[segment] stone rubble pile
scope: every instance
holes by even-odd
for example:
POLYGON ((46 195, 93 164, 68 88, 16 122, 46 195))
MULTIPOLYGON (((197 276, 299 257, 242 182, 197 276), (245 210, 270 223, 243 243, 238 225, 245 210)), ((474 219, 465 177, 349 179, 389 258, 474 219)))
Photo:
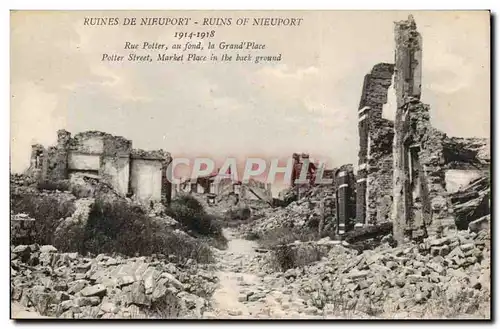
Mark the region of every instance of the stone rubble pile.
POLYGON ((20 245, 11 247, 11 298, 25 307, 46 316, 68 318, 200 318, 209 304, 208 300, 217 284, 217 278, 207 265, 198 265, 192 259, 183 264, 176 264, 177 259, 160 255, 145 257, 123 258, 119 256, 113 257, 101 254, 94 258, 83 257, 75 253, 59 253, 56 248, 50 245, 39 246, 34 245, 20 245))
POLYGON ((478 232, 459 231, 456 235, 439 238, 429 238, 419 245, 411 244, 393 248, 385 243, 373 250, 366 250, 361 254, 340 245, 332 247, 327 256, 315 264, 299 268, 290 269, 283 273, 276 273, 265 280, 275 281, 271 285, 285 287, 285 293, 290 294, 297 290, 305 300, 311 314, 326 314, 329 310, 350 312, 380 317, 396 315, 405 318, 473 316, 490 316, 480 312, 488 312, 490 303, 490 234, 485 230, 478 232))
POLYGON ((328 207, 323 200, 334 197, 334 186, 318 186, 310 189, 308 193, 301 199, 292 202, 287 206, 283 208, 272 208, 264 209, 261 216, 256 215, 256 220, 249 224, 246 231, 251 231, 257 233, 261 233, 282 227, 288 227, 296 229, 311 227, 317 227, 319 219, 323 213, 328 212, 331 214, 335 214, 335 209, 324 209, 328 207))

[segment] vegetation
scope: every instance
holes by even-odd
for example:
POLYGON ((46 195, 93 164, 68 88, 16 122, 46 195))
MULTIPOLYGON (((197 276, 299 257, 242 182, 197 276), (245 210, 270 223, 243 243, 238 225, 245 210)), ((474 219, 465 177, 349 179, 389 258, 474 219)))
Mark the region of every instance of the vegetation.
MULTIPOLYGON (((175 231, 168 227, 163 227, 151 220, 142 208, 135 206, 124 200, 99 198, 95 200, 85 221, 78 221, 73 225, 60 225, 69 219, 75 211, 75 200, 72 195, 29 193, 24 193, 11 196, 11 210, 15 213, 25 213, 35 219, 35 243, 42 245, 48 244, 53 245, 61 251, 85 254, 115 253, 130 256, 158 254, 174 255, 179 259, 193 259, 199 262, 205 263, 213 261, 213 256, 209 246, 203 241, 175 231)), ((173 217, 197 234, 215 238, 218 245, 222 246, 227 242, 222 235, 222 231, 215 218, 204 213, 203 208, 187 199, 182 199, 174 208, 175 212, 173 217), (201 217, 201 221, 195 220, 201 217)))
POLYGON ((276 247, 273 252, 272 257, 272 262, 274 266, 275 270, 282 271, 298 267, 302 267, 309 264, 320 260, 324 255, 321 251, 318 246, 310 244, 312 245, 304 245, 299 247, 292 245, 281 245, 276 247))
POLYGON ((296 229, 288 227, 278 227, 268 231, 258 234, 259 238, 259 243, 263 248, 268 249, 274 249, 276 246, 288 244, 292 243, 298 240, 304 242, 317 240, 317 230, 309 229, 296 229))
POLYGON ((70 216, 76 209, 72 198, 64 198, 53 195, 46 195, 35 193, 25 193, 21 194, 11 194, 11 210, 15 213, 25 213, 35 220, 35 229, 36 233, 34 242, 41 245, 50 244, 54 244, 54 233, 60 222, 60 220, 70 216))
POLYGON ((36 186, 39 191, 43 191, 41 190, 51 191, 57 191, 55 190, 62 191, 70 191, 71 187, 69 182, 68 180, 52 181, 47 180, 39 182, 36 186))
POLYGON ((178 221, 183 228, 189 233, 194 236, 204 240, 218 248, 225 248, 227 245, 227 240, 224 236, 222 231, 223 225, 222 221, 217 218, 213 215, 207 213, 200 202, 190 195, 183 195, 178 198, 171 201, 170 207, 166 210, 168 215, 178 221))

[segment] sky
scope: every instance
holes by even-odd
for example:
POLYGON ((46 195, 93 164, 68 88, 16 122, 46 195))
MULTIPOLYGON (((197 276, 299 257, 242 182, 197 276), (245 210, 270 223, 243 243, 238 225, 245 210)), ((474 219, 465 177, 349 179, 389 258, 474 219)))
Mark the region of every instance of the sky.
MULTIPOLYGON (((307 152, 313 157, 327 160, 330 167, 357 162, 358 143, 357 114, 364 76, 377 63, 394 61, 394 21, 406 19, 410 12, 396 11, 275 11, 247 12, 224 11, 102 12, 62 11, 58 12, 12 12, 11 19, 11 168, 16 173, 28 168, 31 144, 38 143, 49 145, 55 143, 57 129, 66 129, 74 134, 88 130, 99 130, 131 139, 135 148, 168 150, 174 156, 206 156, 219 160, 229 156, 239 157, 287 158, 294 152, 307 152), (125 41, 173 43, 175 31, 185 31, 186 27, 102 26, 83 26, 84 17, 116 17, 190 17, 194 19, 217 17, 303 17, 299 27, 266 27, 244 26, 199 27, 200 31, 216 30, 215 43, 249 41, 267 44, 262 54, 282 54, 282 61, 274 63, 114 63, 101 61, 102 54, 123 53, 125 41)), ((451 136, 490 137, 490 56, 489 13, 485 11, 413 11, 413 15, 423 39, 423 66, 422 101, 431 105, 431 119, 434 125, 451 136)))

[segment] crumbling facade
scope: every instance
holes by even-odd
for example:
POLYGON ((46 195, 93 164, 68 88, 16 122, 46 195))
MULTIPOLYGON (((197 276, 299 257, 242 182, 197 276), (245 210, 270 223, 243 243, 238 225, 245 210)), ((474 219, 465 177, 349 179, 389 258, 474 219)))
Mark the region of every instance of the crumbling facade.
POLYGON ((392 221, 394 238, 399 242, 403 242, 406 238, 417 239, 455 228, 455 218, 447 192, 450 177, 459 176, 471 182, 475 176, 489 174, 489 146, 486 139, 472 138, 450 138, 432 126, 430 120, 430 107, 420 101, 422 77, 422 40, 412 16, 406 20, 395 23, 395 64, 382 63, 375 65, 371 72, 365 76, 359 108, 359 151, 356 196, 356 226, 372 225, 392 221), (397 106, 394 121, 382 118, 382 107, 387 101, 387 94, 393 80, 397 106), (450 170, 454 170, 454 176, 450 174, 450 170))
POLYGON ((272 183, 265 183, 251 178, 247 183, 235 180, 231 174, 223 175, 213 174, 202 177, 199 177, 194 181, 187 179, 183 182, 174 186, 174 193, 178 193, 182 192, 187 193, 191 193, 206 194, 209 201, 215 203, 219 200, 229 195, 234 195, 239 200, 261 200, 272 203, 272 183))
POLYGON ((292 173, 290 185, 296 190, 297 196, 299 199, 305 195, 315 183, 317 168, 315 164, 309 159, 309 154, 305 153, 300 154, 295 152, 292 157, 293 161, 292 173))
POLYGON ((37 180, 48 180, 55 181, 69 179, 76 174, 92 175, 111 186, 120 195, 130 197, 142 202, 162 202, 167 205, 171 198, 171 184, 167 179, 167 170, 172 159, 171 155, 163 150, 147 151, 132 148, 132 142, 124 138, 97 131, 89 131, 80 133, 72 137, 70 132, 63 130, 58 130, 57 145, 46 148, 38 144, 32 146, 31 163, 29 170, 30 175, 37 180))
POLYGON ((392 188, 392 146, 394 133, 393 122, 382 117, 383 106, 387 101, 388 90, 391 85, 394 68, 394 64, 382 63, 374 66, 371 72, 365 76, 358 113, 359 144, 359 150, 357 180, 357 202, 356 221, 358 227, 367 224, 374 224, 388 219, 390 212, 389 208, 392 201, 390 197, 392 188))
POLYGON ((412 178, 417 177, 413 172, 419 173, 419 168, 413 168, 418 162, 419 145, 414 143, 410 129, 412 113, 411 104, 419 103, 421 92, 422 64, 422 39, 416 28, 417 27, 411 15, 408 20, 395 23, 395 40, 396 44, 395 55, 395 75, 394 79, 396 94, 397 106, 394 124, 393 163, 393 204, 392 217, 394 236, 396 240, 402 242, 405 235, 410 235, 414 227, 412 210, 412 197, 411 190, 412 178))

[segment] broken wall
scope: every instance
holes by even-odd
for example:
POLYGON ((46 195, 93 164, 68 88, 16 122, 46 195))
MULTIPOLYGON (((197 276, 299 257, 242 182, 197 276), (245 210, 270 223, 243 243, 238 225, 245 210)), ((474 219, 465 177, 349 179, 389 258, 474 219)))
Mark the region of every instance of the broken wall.
POLYGON ((81 173, 98 175, 103 182, 110 186, 122 196, 128 196, 136 192, 136 199, 143 201, 150 200, 166 203, 170 202, 172 185, 167 178, 167 171, 172 160, 171 154, 162 150, 148 151, 132 149, 132 142, 120 136, 114 136, 110 134, 98 131, 88 131, 77 134, 72 138, 70 133, 64 130, 58 130, 58 141, 56 146, 52 146, 45 150, 42 145, 33 145, 31 158, 30 175, 38 180, 47 178, 54 181, 70 178, 72 175, 81 173))
POLYGON ((151 160, 136 158, 138 159, 132 159, 131 164, 131 188, 134 199, 144 202, 152 201, 157 202, 161 201, 161 193, 162 179, 161 175, 162 171, 162 165, 160 160, 151 160))
POLYGON ((48 152, 42 145, 38 144, 34 144, 32 147, 30 162, 30 166, 27 171, 28 175, 36 181, 45 180, 47 175, 48 169, 48 152))
POLYGON ((171 192, 172 186, 167 177, 167 171, 172 159, 170 153, 160 150, 146 151, 138 149, 133 149, 130 157, 131 161, 130 170, 130 191, 134 198, 142 202, 148 202, 152 201, 156 202, 169 203, 171 199, 171 192))
POLYGON ((381 221, 388 220, 387 200, 392 194, 392 143, 394 134, 392 121, 382 118, 383 105, 387 102, 387 93, 393 79, 394 64, 381 63, 374 66, 370 73, 365 76, 358 113, 359 114, 358 125, 360 140, 360 146, 358 158, 356 215, 356 221, 358 225, 375 224, 381 221))
POLYGON ((126 157, 104 157, 100 160, 100 167, 101 177, 117 191, 121 195, 127 195, 129 192, 130 166, 130 158, 125 156, 126 157))
POLYGON ((467 226, 470 221, 489 214, 489 196, 490 150, 489 140, 482 138, 452 138, 431 126, 430 107, 420 101, 422 77, 422 39, 411 14, 406 21, 395 22, 395 65, 382 63, 375 65, 371 72, 365 76, 358 113, 359 117, 358 125, 360 142, 357 185, 356 218, 358 225, 377 224, 391 220, 395 241, 402 242, 407 238, 419 239, 427 235, 435 235, 467 226), (397 106, 394 121, 382 118, 383 105, 387 102, 387 93, 393 80, 397 106))
POLYGON ((129 158, 132 146, 132 142, 120 136, 114 136, 110 134, 98 131, 88 131, 77 134, 68 141, 68 168, 71 173, 85 172, 99 175, 103 181, 111 186, 120 194, 124 196, 129 193, 129 188, 130 162, 129 158))
POLYGON ((393 224, 393 232, 395 240, 402 244, 406 236, 411 236, 413 226, 411 182, 410 166, 412 161, 409 156, 412 143, 410 128, 411 110, 410 105, 420 101, 421 89, 422 63, 422 39, 418 31, 413 17, 410 15, 407 20, 396 22, 394 27, 395 45, 395 61, 394 82, 396 93, 396 100, 397 106, 394 124, 393 161, 393 206, 391 216, 393 224))
POLYGON ((97 175, 100 169, 101 161, 100 155, 94 154, 96 155, 90 154, 83 154, 74 152, 70 152, 68 156, 68 169, 73 172, 95 172, 97 175))

